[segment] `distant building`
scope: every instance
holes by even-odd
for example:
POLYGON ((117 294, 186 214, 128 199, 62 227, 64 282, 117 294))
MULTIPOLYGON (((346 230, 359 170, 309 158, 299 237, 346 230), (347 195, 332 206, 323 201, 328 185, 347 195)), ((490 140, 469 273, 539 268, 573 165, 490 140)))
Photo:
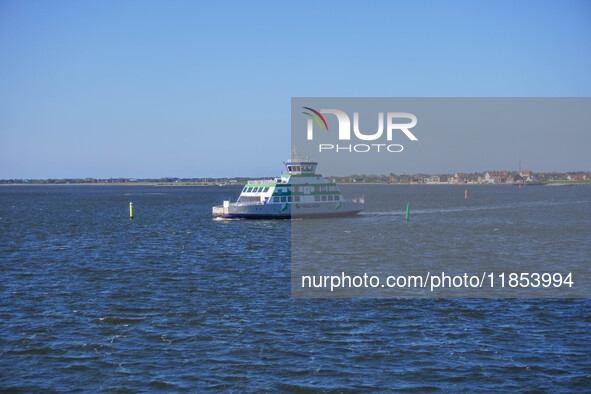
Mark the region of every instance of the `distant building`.
POLYGON ((535 174, 531 171, 527 170, 521 170, 516 173, 522 178, 523 182, 523 183, 530 184, 534 184, 539 183, 539 181, 535 174))
POLYGON ((533 172, 529 171, 517 171, 513 177, 513 181, 510 183, 517 184, 536 184, 541 182, 539 180, 533 172))
POLYGON ((453 182, 456 183, 466 183, 467 181, 467 174, 465 173, 455 173, 453 177, 453 182))
POLYGON ((519 170, 521 171, 517 171, 517 174, 523 178, 525 179, 526 178, 533 175, 534 177, 535 175, 532 171, 526 170, 519 170))
MULTIPOLYGON (((432 176, 427 176, 423 178, 423 182, 432 184, 437 183, 444 183, 448 182, 448 175, 430 175, 432 176)), ((415 177, 415 178, 412 179, 416 182, 421 180, 415 177)))
POLYGON ((501 183, 505 183, 507 178, 510 174, 506 171, 488 171, 490 172, 486 172, 483 179, 484 183, 490 183, 494 184, 501 183))

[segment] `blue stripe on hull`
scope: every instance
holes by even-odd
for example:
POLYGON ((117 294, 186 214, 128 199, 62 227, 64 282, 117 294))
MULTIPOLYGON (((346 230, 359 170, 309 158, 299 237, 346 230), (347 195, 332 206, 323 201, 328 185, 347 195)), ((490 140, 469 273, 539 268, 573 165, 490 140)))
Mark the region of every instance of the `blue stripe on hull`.
POLYGON ((284 215, 280 214, 250 214, 240 213, 221 215, 215 215, 215 216, 227 218, 257 219, 281 219, 304 218, 319 218, 338 217, 342 217, 353 216, 357 214, 363 210, 355 210, 353 211, 334 212, 324 213, 294 214, 295 215, 288 214, 284 215))

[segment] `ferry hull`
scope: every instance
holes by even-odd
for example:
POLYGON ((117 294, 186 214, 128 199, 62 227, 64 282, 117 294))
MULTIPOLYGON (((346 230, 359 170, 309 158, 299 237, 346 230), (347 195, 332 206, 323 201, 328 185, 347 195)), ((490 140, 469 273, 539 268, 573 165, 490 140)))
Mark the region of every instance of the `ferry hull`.
POLYGON ((339 206, 333 203, 331 204, 293 204, 293 209, 291 205, 286 208, 280 204, 256 205, 241 205, 229 204, 225 206, 218 206, 213 208, 212 213, 215 217, 230 218, 255 219, 282 219, 305 218, 324 218, 354 216, 363 210, 363 204, 355 202, 344 202, 339 206), (313 205, 312 207, 304 205, 313 205))
POLYGON ((278 219, 286 219, 309 218, 326 218, 343 217, 354 216, 363 210, 354 211, 333 213, 306 214, 280 215, 251 214, 238 214, 214 215, 214 216, 226 218, 245 219, 261 219, 265 220, 278 219))

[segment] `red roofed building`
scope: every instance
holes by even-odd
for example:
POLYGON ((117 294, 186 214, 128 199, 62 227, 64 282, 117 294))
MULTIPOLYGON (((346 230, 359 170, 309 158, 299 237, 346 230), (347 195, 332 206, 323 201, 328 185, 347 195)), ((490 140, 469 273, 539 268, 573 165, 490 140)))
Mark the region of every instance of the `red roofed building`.
POLYGON ((465 173, 455 173, 453 179, 454 182, 457 183, 463 183, 467 182, 467 174, 465 173))
POLYGON ((507 178, 510 174, 506 171, 490 171, 485 173, 484 178, 484 182, 487 183, 505 183, 507 178))

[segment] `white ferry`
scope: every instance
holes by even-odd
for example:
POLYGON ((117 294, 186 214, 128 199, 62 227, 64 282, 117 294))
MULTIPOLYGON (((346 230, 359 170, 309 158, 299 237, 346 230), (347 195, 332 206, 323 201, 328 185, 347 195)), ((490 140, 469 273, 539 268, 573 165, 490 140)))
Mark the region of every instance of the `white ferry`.
POLYGON ((222 206, 214 206, 211 213, 215 216, 225 218, 274 219, 287 219, 297 217, 334 217, 355 215, 364 209, 364 201, 363 197, 352 199, 344 199, 336 183, 325 182, 321 174, 315 173, 318 163, 308 158, 303 159, 296 157, 285 163, 286 171, 279 178, 249 181, 245 186, 236 202, 224 201, 222 206))

